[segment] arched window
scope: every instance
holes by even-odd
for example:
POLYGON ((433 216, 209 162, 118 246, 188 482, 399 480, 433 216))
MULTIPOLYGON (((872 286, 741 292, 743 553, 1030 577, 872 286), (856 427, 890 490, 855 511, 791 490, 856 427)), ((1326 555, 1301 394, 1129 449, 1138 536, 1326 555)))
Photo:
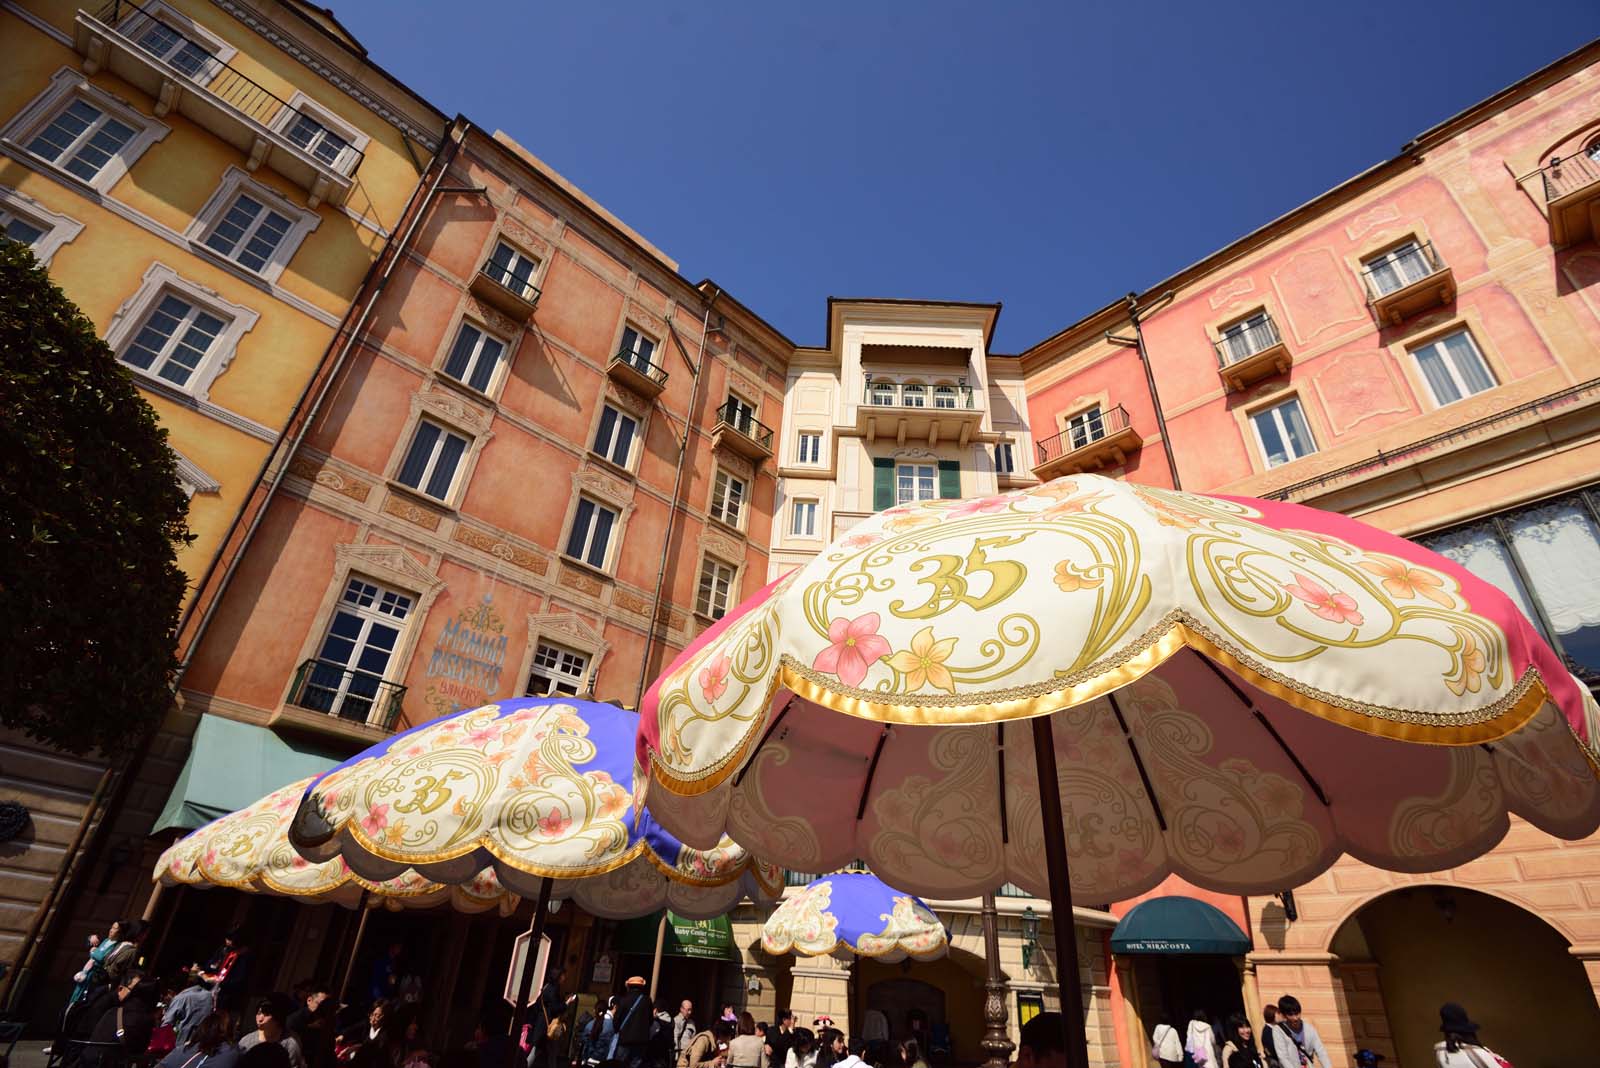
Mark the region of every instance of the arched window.
POLYGON ((908 383, 901 386, 901 404, 906 407, 924 407, 926 402, 926 387, 920 383, 908 383))
POLYGON ((933 392, 934 407, 941 409, 954 409, 958 407, 956 387, 946 384, 935 385, 933 392))
POLYGON ((890 382, 878 381, 871 384, 870 403, 874 406, 894 406, 896 402, 896 386, 890 382))
POLYGON ((1600 163, 1600 138, 1596 138, 1589 143, 1585 150, 1586 154, 1590 160, 1600 163))

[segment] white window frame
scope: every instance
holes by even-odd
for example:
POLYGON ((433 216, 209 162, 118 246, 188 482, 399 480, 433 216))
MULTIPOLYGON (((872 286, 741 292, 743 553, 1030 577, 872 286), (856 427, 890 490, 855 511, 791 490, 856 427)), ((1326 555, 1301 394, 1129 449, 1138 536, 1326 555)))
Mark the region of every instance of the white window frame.
POLYGON ((539 273, 544 263, 541 259, 527 252, 501 235, 497 234, 481 269, 495 283, 525 301, 531 302, 537 297, 539 273), (514 285, 515 277, 500 277, 500 274, 513 275, 514 268, 521 262, 531 265, 526 281, 522 283, 524 290, 519 292, 514 285), (496 263, 495 255, 503 245, 511 253, 510 261, 503 266, 496 263))
POLYGON ((791 504, 791 518, 790 533, 792 537, 815 538, 817 534, 820 503, 819 498, 795 498, 791 504))
POLYGON ((708 513, 713 519, 735 529, 742 529, 742 524, 747 511, 750 487, 748 480, 719 465, 714 472, 708 513), (737 484, 737 492, 732 492, 737 484))
POLYGON ((1259 342, 1258 327, 1265 328, 1271 323, 1271 316, 1265 308, 1259 308, 1243 318, 1234 320, 1217 332, 1226 354, 1227 363, 1231 364, 1244 360, 1266 349, 1270 343, 1263 341, 1259 342))
MULTIPOLYGON (((312 647, 311 659, 319 665, 333 662, 324 660, 322 655, 340 612, 347 613, 360 621, 361 627, 357 637, 352 641, 353 662, 345 662, 330 708, 324 714, 350 720, 339 713, 349 695, 350 673, 359 672, 391 683, 396 681, 396 664, 406 649, 410 621, 418 616, 421 598, 416 592, 399 588, 351 570, 343 577, 343 585, 334 596, 332 608, 323 624, 321 637, 312 647), (358 667, 359 652, 366 648, 374 623, 391 627, 397 632, 381 673, 369 672, 358 667), (373 604, 363 606, 346 600, 351 588, 358 583, 373 590, 373 604), (391 609, 401 609, 397 616, 391 609)), ((365 718, 354 722, 374 723, 384 710, 382 696, 386 693, 380 685, 365 718)), ((301 697, 310 681, 310 675, 301 684, 301 697)), ((368 700, 364 695, 357 695, 358 700, 368 700)))
POLYGON ((116 29, 145 54, 182 73, 181 69, 167 62, 167 58, 144 49, 142 45, 129 31, 136 28, 128 24, 145 18, 146 13, 170 24, 182 35, 190 37, 208 51, 215 62, 197 74, 185 76, 199 85, 206 85, 215 77, 221 64, 230 63, 238 50, 223 38, 197 23, 187 15, 161 0, 143 0, 141 5, 146 11, 130 8, 130 13, 116 29))
POLYGON ((297 90, 274 119, 270 127, 288 143, 320 167, 325 167, 345 177, 349 177, 370 143, 370 137, 338 117, 303 91, 297 90), (303 112, 345 141, 347 146, 332 163, 325 162, 308 148, 301 147, 290 139, 289 132, 296 120, 297 111, 303 112))
POLYGON ((433 502, 446 505, 452 504, 463 481, 463 476, 474 455, 474 440, 472 435, 444 421, 424 415, 414 422, 404 448, 400 453, 392 481, 404 490, 433 502), (402 473, 417 443, 418 435, 425 424, 434 427, 439 433, 415 485, 402 481, 402 473), (437 472, 437 468, 446 440, 452 436, 464 443, 450 474, 450 481, 443 495, 436 495, 426 488, 437 472))
POLYGON ((1014 443, 1008 440, 1003 440, 995 444, 995 467, 997 474, 1008 476, 1015 473, 1015 460, 1014 443))
POLYGON ((1270 469, 1283 466, 1317 453, 1320 449, 1303 404, 1298 395, 1291 395, 1267 406, 1249 411, 1247 415, 1255 442, 1265 468, 1270 469), (1298 408, 1310 442, 1309 451, 1297 454, 1282 411, 1291 406, 1298 408), (1257 419, 1270 418, 1286 448, 1288 455, 1285 460, 1274 462, 1262 436, 1257 419))
POLYGON ((1415 235, 1379 253, 1362 260, 1363 268, 1372 280, 1373 288, 1381 297, 1390 295, 1424 280, 1437 272, 1427 261, 1423 246, 1427 243, 1415 235), (1397 266, 1413 256, 1428 269, 1422 274, 1413 278, 1404 278, 1397 266), (1384 265, 1394 265, 1397 284, 1387 289, 1380 288, 1378 268, 1384 265))
POLYGON ((819 431, 800 431, 797 437, 797 464, 809 466, 821 466, 821 451, 823 434, 819 431), (808 450, 808 438, 812 447, 808 450))
POLYGON ((473 393, 493 397, 511 360, 512 346, 511 341, 489 329, 485 324, 463 316, 457 322, 449 341, 444 347, 437 368, 440 377, 473 393), (465 329, 473 329, 480 335, 470 354, 462 376, 458 377, 447 369, 457 343, 465 329), (473 385, 470 380, 482 359, 488 340, 500 345, 500 352, 495 358, 495 365, 483 387, 473 385))
POLYGON ((937 464, 932 462, 913 462, 911 463, 897 463, 895 467, 895 505, 939 499, 939 472, 937 464), (931 489, 927 497, 920 496, 922 474, 924 470, 931 472, 931 489), (911 484, 911 496, 902 496, 901 491, 902 472, 910 472, 911 484))
POLYGON ((897 406, 898 400, 898 384, 887 380, 874 380, 869 385, 869 405, 875 407, 888 407, 897 406))
POLYGON ((574 499, 568 529, 562 538, 562 554, 564 558, 575 562, 583 566, 609 574, 612 562, 615 558, 625 516, 622 509, 601 497, 587 493, 581 493, 574 499), (593 548, 598 514, 602 510, 612 513, 613 518, 609 528, 601 562, 597 564, 590 561, 589 556, 593 548), (577 528, 582 501, 589 501, 593 506, 589 527, 584 533, 580 552, 576 555, 568 551, 577 528))
POLYGON ((0 132, 0 140, 35 167, 46 169, 79 187, 106 194, 122 179, 150 146, 166 137, 171 130, 165 123, 139 112, 123 101, 89 82, 81 71, 63 67, 52 76, 50 85, 19 112, 0 132), (134 134, 105 164, 91 180, 85 180, 57 163, 32 153, 26 146, 72 99, 81 99, 134 129, 134 134))
POLYGON ((259 317, 256 311, 227 300, 214 291, 184 278, 167 265, 157 262, 147 268, 140 287, 114 314, 105 335, 106 343, 120 357, 137 335, 147 317, 165 295, 170 294, 222 318, 226 324, 185 385, 181 386, 127 363, 122 364, 142 381, 170 393, 208 401, 211 387, 234 359, 242 337, 252 329, 259 317))
POLYGON ((41 230, 41 236, 29 245, 35 258, 41 265, 48 266, 61 247, 75 239, 83 230, 84 224, 68 216, 49 210, 28 195, 6 186, 0 186, 0 233, 4 232, 5 221, 10 218, 16 218, 41 230))
POLYGON ((254 180, 241 168, 230 165, 216 189, 185 231, 185 237, 198 253, 249 277, 259 277, 272 284, 277 281, 307 236, 320 226, 322 219, 318 213, 293 204, 274 191, 254 180), (290 227, 268 261, 258 271, 241 264, 231 253, 223 253, 205 243, 226 217, 228 211, 240 195, 247 195, 291 221, 290 227))
POLYGON ((929 388, 922 382, 908 382, 900 385, 900 406, 910 408, 923 408, 928 407, 929 388))
POLYGON ((585 692, 593 657, 589 652, 539 637, 534 639, 534 648, 529 661, 529 666, 523 686, 524 696, 533 697, 558 696, 577 696, 585 692), (542 664, 539 655, 547 649, 551 651, 553 664, 542 664), (533 684, 535 677, 548 684, 539 692, 535 692, 533 684), (574 674, 566 669, 570 663, 577 663, 578 671, 574 674), (563 685, 572 685, 571 693, 555 688, 563 685))
POLYGON ((1469 327, 1462 323, 1458 328, 1449 330, 1407 350, 1415 365, 1416 374, 1422 381, 1435 407, 1439 409, 1491 390, 1501 384, 1500 380, 1469 327), (1480 390, 1469 390, 1452 353, 1445 345, 1446 341, 1458 335, 1464 335, 1491 384, 1480 390), (1435 348, 1439 352, 1444 368, 1460 396, 1452 399, 1440 398, 1435 392, 1433 385, 1421 363, 1421 352, 1435 348))
POLYGON ((734 595, 739 577, 739 568, 708 553, 702 556, 700 570, 696 580, 695 614, 714 621, 722 618, 734 603, 734 595), (708 576, 711 584, 707 587, 708 576))
POLYGON ((608 401, 602 403, 600 416, 597 420, 591 442, 590 451, 615 466, 631 471, 633 458, 637 453, 642 436, 642 423, 637 416, 608 401), (625 455, 620 460, 614 456, 618 432, 623 419, 631 422, 633 426, 625 455), (608 410, 616 414, 609 439, 602 444, 600 437, 604 423, 604 413, 608 410))
POLYGON ((932 388, 933 408, 941 410, 955 410, 959 408, 960 392, 956 386, 946 383, 937 383, 932 388))
POLYGON ((633 321, 624 321, 623 327, 618 337, 616 354, 642 373, 649 374, 648 368, 639 366, 640 362, 659 368, 663 366, 654 359, 661 346, 660 340, 633 321), (631 346, 626 344, 627 335, 630 330, 635 336, 635 344, 631 346), (642 353, 642 345, 638 342, 647 342, 651 348, 648 354, 642 353))

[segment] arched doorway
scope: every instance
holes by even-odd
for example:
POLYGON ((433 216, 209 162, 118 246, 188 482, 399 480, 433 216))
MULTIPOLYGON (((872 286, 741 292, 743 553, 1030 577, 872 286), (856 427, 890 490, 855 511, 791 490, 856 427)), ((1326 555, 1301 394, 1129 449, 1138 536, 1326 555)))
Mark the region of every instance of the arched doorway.
POLYGON ((1438 1039, 1438 1009, 1445 1001, 1460 1001, 1481 1026, 1483 1040, 1520 1068, 1566 1068, 1591 1061, 1600 1043, 1600 1009, 1582 964, 1568 953, 1568 940, 1537 916, 1503 899, 1457 886, 1427 885, 1398 889, 1371 900, 1341 925, 1329 948, 1337 956, 1358 1044, 1375 1048, 1399 1068, 1423 1068, 1434 1064, 1433 1045, 1438 1039))

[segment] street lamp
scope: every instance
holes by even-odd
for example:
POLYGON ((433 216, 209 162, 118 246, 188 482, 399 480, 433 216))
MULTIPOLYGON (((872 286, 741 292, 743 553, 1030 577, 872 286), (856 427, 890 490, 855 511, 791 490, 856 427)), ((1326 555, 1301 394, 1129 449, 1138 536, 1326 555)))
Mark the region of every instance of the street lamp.
POLYGON ((1026 971, 1030 966, 1033 955, 1038 949, 1041 922, 1039 916, 1031 906, 1026 906, 1022 914, 1022 926, 1023 932, 1022 959, 1023 967, 1026 971))

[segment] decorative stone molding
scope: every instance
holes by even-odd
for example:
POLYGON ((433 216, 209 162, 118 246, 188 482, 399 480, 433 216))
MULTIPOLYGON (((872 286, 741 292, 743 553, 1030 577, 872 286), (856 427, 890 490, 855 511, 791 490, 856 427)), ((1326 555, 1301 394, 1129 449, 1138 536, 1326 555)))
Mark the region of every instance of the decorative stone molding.
POLYGON ((216 256, 245 271, 249 269, 205 245, 204 240, 215 231, 239 195, 244 193, 291 221, 291 226, 275 248, 269 261, 254 272, 271 284, 276 282, 306 237, 321 225, 321 214, 297 206, 266 186, 253 180, 242 168, 230 165, 216 189, 183 234, 197 252, 209 258, 216 256))
POLYGON ((511 563, 541 577, 547 573, 549 565, 548 560, 539 552, 516 543, 510 539, 458 523, 451 535, 453 540, 511 563))
POLYGON ((606 474, 596 468, 588 466, 582 466, 573 472, 571 481, 574 493, 586 491, 622 510, 624 519, 634 508, 630 486, 620 480, 606 474))
MULTIPOLYGON (((478 299, 468 296, 467 301, 468 316, 483 324, 490 332, 508 340, 508 347, 514 347, 510 340, 516 338, 523 327, 506 315, 478 299)), ((511 354, 509 350, 502 358, 509 361, 511 354)), ((453 345, 454 333, 449 340, 453 345)))
POLYGON ((603 590, 603 583, 596 575, 570 561, 563 561, 558 577, 558 583, 562 586, 596 598, 600 596, 603 590))
POLYGON ((717 457, 717 465, 725 469, 731 474, 738 476, 748 484, 753 483, 756 476, 756 468, 749 460, 744 457, 725 449, 717 457))
POLYGON ((381 512, 401 518, 431 531, 437 531, 442 519, 440 514, 432 510, 421 506, 395 487, 390 490, 381 507, 381 512))
POLYGON ((646 617, 649 613, 649 603, 646 599, 627 590, 618 589, 613 592, 611 607, 646 617))
POLYGON ((489 414, 467 403, 455 393, 439 389, 430 389, 413 395, 411 403, 411 414, 413 418, 424 413, 433 415, 477 437, 490 437, 489 414))
POLYGON ((445 587, 445 582, 406 551, 398 546, 356 545, 341 542, 335 546, 335 563, 340 571, 353 570, 419 593, 421 597, 430 599, 445 587))
POLYGON ((180 386, 160 378, 150 371, 124 364, 141 384, 154 383, 203 403, 209 402, 209 387, 226 371, 236 354, 239 343, 258 321, 259 312, 226 299, 215 290, 184 278, 173 268, 155 260, 145 271, 138 289, 116 309, 105 331, 106 344, 121 357, 121 349, 132 341, 148 315, 166 293, 185 299, 226 321, 224 326, 186 383, 180 386))
POLYGON ((0 207, 45 231, 31 246, 36 261, 47 267, 59 248, 75 239, 82 231, 84 224, 66 215, 50 210, 27 194, 6 186, 0 186, 0 207))
POLYGON ((732 565, 737 569, 742 567, 745 554, 744 546, 738 541, 726 534, 708 527, 702 531, 699 541, 699 545, 703 552, 713 556, 725 563, 732 565))
POLYGON ((373 488, 372 484, 347 475, 330 465, 322 464, 308 456, 298 455, 289 464, 289 473, 308 481, 327 488, 360 503, 366 502, 373 488))
POLYGON ((632 416, 642 424, 650 409, 650 403, 632 392, 608 380, 604 395, 605 401, 632 416))

